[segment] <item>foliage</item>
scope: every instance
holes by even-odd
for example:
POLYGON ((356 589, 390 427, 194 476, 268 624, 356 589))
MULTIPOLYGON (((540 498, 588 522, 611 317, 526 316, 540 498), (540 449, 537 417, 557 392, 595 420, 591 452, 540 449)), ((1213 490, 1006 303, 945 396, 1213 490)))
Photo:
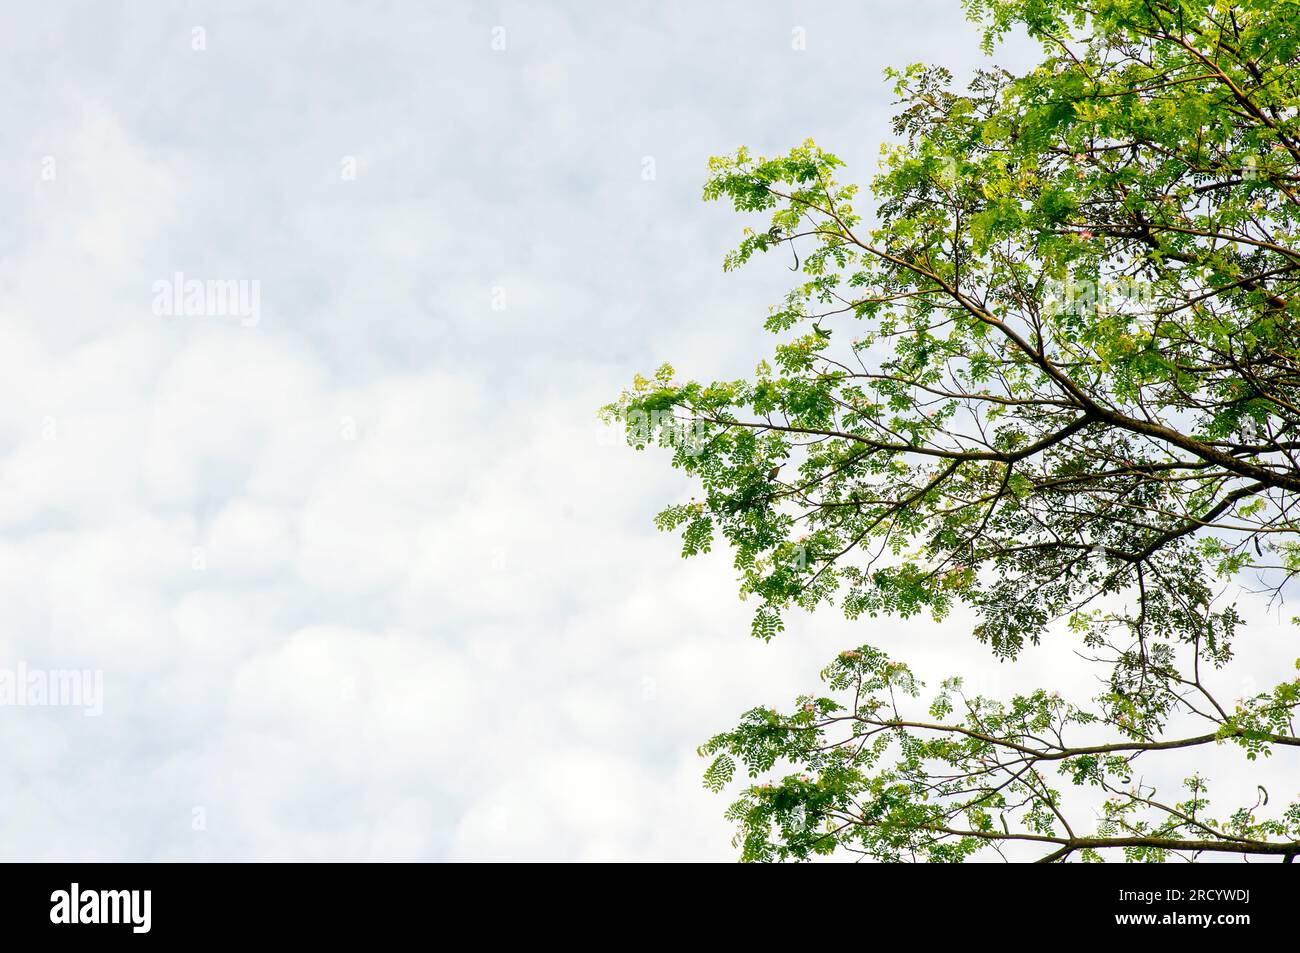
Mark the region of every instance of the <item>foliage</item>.
MULTIPOLYGON (((667 365, 604 410, 627 424, 633 445, 671 445, 674 464, 698 479, 704 498, 664 509, 659 526, 682 532, 687 556, 725 539, 733 551, 743 596, 755 598, 754 634, 772 639, 789 609, 837 601, 849 617, 928 613, 939 619, 961 604, 975 614, 974 636, 1008 659, 1063 624, 1106 673, 1107 689, 1086 712, 1041 693, 1002 704, 963 700, 957 722, 901 725, 882 695, 915 687, 871 648, 828 669, 830 684, 854 700, 806 699, 791 717, 758 708, 707 748, 722 755, 705 778, 715 788, 730 780, 732 757, 759 774, 787 761, 803 768, 774 787, 752 787, 733 809, 748 859, 800 858, 844 845, 881 859, 957 860, 1003 839, 1067 838, 1053 854, 1094 857, 1107 845, 1145 861, 1202 841, 1258 853, 1297 851, 1296 807, 1274 821, 1255 821, 1254 809, 1211 822, 1203 816, 1201 779, 1177 805, 1121 788, 1134 756, 1195 746, 1157 740, 1190 718, 1207 722, 1210 738, 1242 744, 1251 756, 1297 742, 1289 719, 1297 701, 1292 682, 1234 712, 1215 699, 1201 673, 1228 663, 1240 618, 1222 590, 1247 575, 1279 596, 1300 565, 1294 506, 1300 486, 1300 248, 1294 235, 1300 216, 1300 3, 1272 0, 965 0, 989 48, 1015 28, 1042 42, 1043 61, 1024 75, 988 68, 959 91, 945 68, 919 65, 889 72, 901 106, 864 218, 840 160, 809 141, 775 158, 739 151, 711 160, 704 198, 728 202, 753 222, 724 263, 731 270, 777 249, 798 261, 799 281, 765 323, 781 342, 750 380, 681 383, 667 365), (1071 837, 1043 767, 1055 761, 1071 785, 1094 787, 1122 800, 1098 813, 1096 845, 1071 837), (1054 735, 1077 727, 1114 732, 1116 749, 1079 753, 1054 735), (849 728, 849 749, 827 733, 849 728)), ((950 688, 933 718, 948 717, 957 706, 950 688)))
POLYGON ((847 706, 831 697, 800 697, 789 715, 765 708, 750 710, 736 729, 713 737, 700 751, 713 758, 704 780, 715 792, 731 781, 739 761, 755 779, 782 763, 797 764, 801 770, 748 788, 727 814, 740 828, 736 840, 746 861, 802 860, 839 849, 884 861, 960 861, 986 847, 1003 855, 1011 843, 1051 848, 1039 860, 1056 861, 1077 852, 1084 860, 1101 860, 1101 850, 1121 849, 1129 860, 1160 861, 1172 853, 1229 852, 1291 856, 1300 837, 1300 801, 1273 818, 1259 816, 1269 794, 1260 786, 1256 803, 1223 816, 1212 812, 1206 780, 1196 773, 1186 779, 1184 799, 1168 804, 1139 776, 1137 757, 1232 742, 1251 760, 1275 744, 1295 745, 1292 717, 1300 695, 1300 684, 1291 681, 1242 702, 1215 732, 1158 742, 1125 727, 1122 739, 1097 744, 1066 742, 1068 736, 1111 721, 1105 713, 1073 706, 1055 693, 1039 690, 1004 703, 964 693, 961 678, 946 680, 924 714, 906 711, 922 688, 908 668, 867 645, 842 653, 822 674, 831 689, 853 698, 847 706), (1060 788, 1066 784, 1093 789, 1105 795, 1094 832, 1081 828, 1060 788))

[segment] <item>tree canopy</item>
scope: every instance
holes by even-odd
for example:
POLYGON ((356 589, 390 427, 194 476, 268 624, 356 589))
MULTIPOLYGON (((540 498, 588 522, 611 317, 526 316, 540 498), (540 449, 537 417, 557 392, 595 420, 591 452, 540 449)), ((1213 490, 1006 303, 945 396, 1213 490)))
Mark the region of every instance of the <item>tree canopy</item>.
POLYGON ((960 89, 941 65, 889 71, 900 104, 880 168, 865 194, 844 181, 845 163, 810 141, 772 158, 741 150, 711 160, 704 198, 728 202, 750 222, 725 269, 777 251, 798 266, 797 284, 765 320, 779 342, 749 380, 681 381, 669 365, 635 383, 605 414, 626 424, 632 445, 671 447, 673 463, 697 479, 701 498, 664 508, 658 525, 682 535, 684 556, 729 543, 744 595, 756 601, 754 635, 774 638, 790 610, 837 602, 848 616, 973 613, 973 635, 1007 660, 1046 637, 1071 638, 1106 678, 1094 699, 1068 702, 1050 688, 1003 700, 966 695, 959 678, 944 683, 926 706, 911 670, 868 645, 844 652, 825 670, 826 694, 801 697, 788 713, 761 706, 706 744, 708 786, 722 790, 741 766, 750 779, 731 810, 744 860, 799 859, 844 849, 882 860, 956 860, 1025 843, 1043 860, 1190 857, 1210 852, 1291 856, 1300 851, 1300 804, 1269 798, 1219 809, 1193 765, 1199 746, 1233 744, 1250 760, 1300 746, 1293 721, 1300 694, 1295 671, 1278 673, 1277 687, 1245 699, 1221 699, 1213 686, 1242 628, 1234 597, 1245 583, 1280 601, 1300 567, 1300 288, 1300 4, 1287 0, 965 0, 990 52, 1013 29, 1041 42, 1042 62, 1024 74, 989 67, 960 89), (1182 792, 1154 791, 1138 768, 1149 759, 1183 757, 1188 767, 1182 792), (1085 811, 1063 788, 1096 795, 1085 811))

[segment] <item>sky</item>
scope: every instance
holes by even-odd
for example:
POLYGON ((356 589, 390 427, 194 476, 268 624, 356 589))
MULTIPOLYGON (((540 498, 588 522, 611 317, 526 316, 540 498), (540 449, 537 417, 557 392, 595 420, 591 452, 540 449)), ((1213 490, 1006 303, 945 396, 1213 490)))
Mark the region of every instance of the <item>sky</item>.
MULTIPOLYGON (((720 261, 741 227, 732 211, 700 200, 708 157, 744 145, 771 154, 813 137, 867 180, 890 133, 891 97, 882 70, 925 60, 963 74, 988 63, 956 0, 863 3, 4 3, 0 71, 13 94, 0 107, 0 488, 0 672, 93 672, 81 705, 0 705, 0 858, 8 860, 733 860, 725 798, 703 790, 697 746, 757 703, 788 704, 839 650, 869 641, 913 663, 932 683, 958 669, 992 692, 1061 677, 1066 641, 1031 652, 1014 668, 990 660, 961 619, 847 622, 832 611, 796 616, 770 645, 753 640, 727 554, 683 561, 677 540, 654 530, 653 514, 692 491, 662 453, 635 454, 596 415, 634 376, 669 360, 687 377, 744 375, 772 349, 761 320, 791 278, 783 261, 724 276, 720 261), (205 306, 186 307, 187 282, 197 281, 205 306)), ((1293 636, 1262 609, 1254 624, 1269 667, 1293 636)), ((996 61, 1023 65, 1027 50, 1013 44, 996 61)))

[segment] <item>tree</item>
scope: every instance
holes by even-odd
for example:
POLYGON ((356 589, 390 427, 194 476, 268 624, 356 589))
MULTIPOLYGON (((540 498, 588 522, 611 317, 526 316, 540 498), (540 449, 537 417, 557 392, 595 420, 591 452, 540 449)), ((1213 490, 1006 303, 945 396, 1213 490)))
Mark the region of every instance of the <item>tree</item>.
POLYGON ((1202 746, 1234 744, 1248 761, 1300 746, 1294 724, 1300 680, 1287 673, 1273 690, 1229 702, 1214 690, 1241 622, 1232 600, 1247 583, 1281 601, 1300 564, 1295 508, 1300 487, 1300 94, 1300 6, 1272 0, 965 0, 990 53, 1006 32, 1020 28, 1043 45, 1042 63, 1024 75, 989 68, 959 91, 943 67, 914 66, 890 73, 901 107, 872 192, 872 220, 856 212, 857 187, 838 181, 844 163, 810 141, 771 159, 742 150, 711 161, 704 194, 754 218, 725 269, 779 249, 801 274, 765 325, 782 340, 749 380, 679 383, 671 366, 636 381, 604 414, 627 425, 630 444, 671 446, 673 463, 698 479, 703 498, 666 507, 657 523, 682 535, 684 556, 707 552, 720 533, 734 551, 742 595, 757 599, 753 634, 772 639, 789 609, 838 601, 848 617, 973 612, 975 637, 1008 660, 1046 636, 1071 638, 1104 675, 1104 692, 1075 704, 1046 689, 1002 701, 965 695, 959 678, 944 683, 925 710, 911 671, 868 645, 842 653, 823 673, 830 693, 800 698, 786 714, 761 706, 706 744, 706 784, 720 791, 742 764, 751 780, 730 810, 746 860, 802 859, 843 849, 881 860, 953 860, 1027 844, 1040 860, 1195 857, 1207 852, 1293 857, 1300 849, 1300 803, 1278 808, 1261 786, 1256 803, 1215 810, 1204 778, 1189 769, 1183 793, 1153 790, 1140 771, 1153 758, 1195 759, 1202 746))

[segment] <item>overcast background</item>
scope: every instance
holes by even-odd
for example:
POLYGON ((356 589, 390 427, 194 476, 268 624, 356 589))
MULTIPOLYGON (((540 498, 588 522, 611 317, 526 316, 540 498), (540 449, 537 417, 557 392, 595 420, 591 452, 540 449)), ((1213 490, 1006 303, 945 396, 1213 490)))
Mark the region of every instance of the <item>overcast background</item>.
MULTIPOLYGON (((707 157, 742 145, 773 153, 811 136, 846 159, 858 180, 873 172, 892 109, 881 69, 927 59, 964 74, 984 60, 955 0, 843 3, 3 3, 0 201, 0 667, 102 669, 103 716, 68 708, 0 707, 0 855, 6 859, 732 859, 724 799, 702 790, 696 745, 758 702, 788 704, 837 650, 869 640, 914 663, 931 680, 962 670, 993 691, 1036 682, 1062 688, 1063 644, 1028 653, 1016 671, 989 661, 963 625, 796 616, 774 644, 753 641, 726 553, 690 562, 650 522, 656 510, 691 493, 660 453, 636 455, 596 421, 596 408, 665 359, 691 377, 743 375, 771 349, 760 321, 791 277, 783 260, 724 277, 719 262, 740 228, 729 209, 699 201, 707 157), (184 276, 260 282, 260 322, 154 314, 153 284, 184 276)), ((1258 643, 1289 651, 1291 635, 1273 616, 1257 623, 1258 643)))

